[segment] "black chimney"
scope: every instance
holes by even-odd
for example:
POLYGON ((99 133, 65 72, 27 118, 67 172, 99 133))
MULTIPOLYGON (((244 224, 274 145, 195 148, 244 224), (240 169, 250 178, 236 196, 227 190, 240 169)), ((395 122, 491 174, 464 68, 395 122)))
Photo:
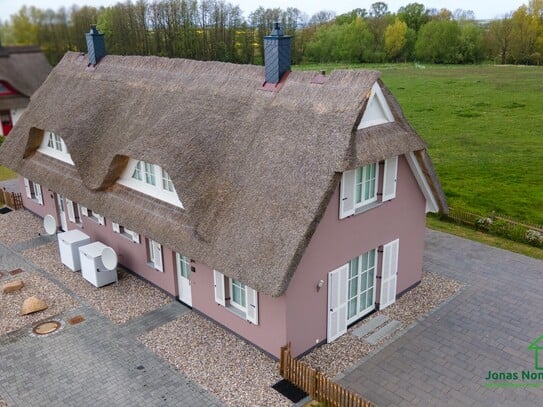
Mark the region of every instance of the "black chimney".
POLYGON ((86 35, 86 39, 88 51, 89 65, 95 66, 106 54, 104 35, 97 30, 96 25, 91 25, 91 29, 86 35))
POLYGON ((281 28, 280 23, 276 22, 270 35, 264 37, 264 50, 265 72, 265 79, 267 83, 272 83, 277 84, 285 73, 291 69, 291 36, 285 36, 281 28))

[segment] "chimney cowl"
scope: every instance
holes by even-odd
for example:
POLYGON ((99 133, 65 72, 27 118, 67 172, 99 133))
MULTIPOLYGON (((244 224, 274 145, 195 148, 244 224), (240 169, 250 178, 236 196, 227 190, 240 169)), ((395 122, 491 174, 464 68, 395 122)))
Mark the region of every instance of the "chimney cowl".
POLYGON ((274 22, 272 32, 271 31, 270 36, 280 37, 284 36, 281 26, 279 22, 274 22))

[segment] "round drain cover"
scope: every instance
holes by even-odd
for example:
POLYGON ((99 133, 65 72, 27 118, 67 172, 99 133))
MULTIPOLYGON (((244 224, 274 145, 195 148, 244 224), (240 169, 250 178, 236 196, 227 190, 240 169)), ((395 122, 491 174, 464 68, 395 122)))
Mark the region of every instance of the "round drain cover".
POLYGON ((61 326, 60 322, 56 321, 48 321, 37 324, 32 330, 35 334, 40 335, 45 335, 53 332, 59 329, 61 326))

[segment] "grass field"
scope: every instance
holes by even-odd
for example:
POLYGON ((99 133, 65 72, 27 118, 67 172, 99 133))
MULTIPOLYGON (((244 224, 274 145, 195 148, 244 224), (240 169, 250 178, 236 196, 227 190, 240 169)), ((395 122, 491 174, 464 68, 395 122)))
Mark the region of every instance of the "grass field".
MULTIPOLYGON (((412 65, 363 66, 363 68, 381 70, 384 84, 389 87, 400 103, 408 120, 428 144, 430 154, 438 173, 450 206, 484 214, 494 211, 528 223, 543 224, 543 67, 491 66, 427 66, 423 68, 412 65)), ((316 65, 298 67, 294 69, 344 68, 358 68, 362 66, 327 66, 316 65)))
POLYGON ((0 181, 4 181, 9 179, 16 178, 17 176, 17 174, 11 170, 5 167, 1 166, 0 167, 0 181))

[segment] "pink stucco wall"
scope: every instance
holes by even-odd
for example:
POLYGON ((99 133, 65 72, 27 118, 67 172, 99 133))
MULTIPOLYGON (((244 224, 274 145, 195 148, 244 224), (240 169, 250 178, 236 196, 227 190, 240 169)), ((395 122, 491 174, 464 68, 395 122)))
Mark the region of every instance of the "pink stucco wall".
MULTIPOLYGON (((293 355, 298 355, 321 341, 326 340, 327 330, 327 311, 328 273, 363 253, 399 238, 399 259, 397 293, 420 281, 422 269, 422 258, 424 246, 425 214, 425 199, 404 157, 400 157, 398 164, 397 189, 396 198, 370 210, 339 221, 339 186, 335 191, 320 223, 292 279, 286 294, 287 305, 287 340, 291 342, 293 355), (317 292, 317 284, 322 279, 325 285, 317 292)), ((378 276, 380 272, 382 254, 378 255, 378 276)), ((375 297, 379 301, 379 286, 375 297)))
POLYGON ((223 306, 215 302, 214 292, 213 269, 199 263, 193 263, 196 272, 191 273, 191 281, 193 308, 205 314, 269 353, 278 357, 280 348, 286 343, 286 296, 274 298, 258 292, 259 318, 259 324, 255 325, 242 318, 223 306))

